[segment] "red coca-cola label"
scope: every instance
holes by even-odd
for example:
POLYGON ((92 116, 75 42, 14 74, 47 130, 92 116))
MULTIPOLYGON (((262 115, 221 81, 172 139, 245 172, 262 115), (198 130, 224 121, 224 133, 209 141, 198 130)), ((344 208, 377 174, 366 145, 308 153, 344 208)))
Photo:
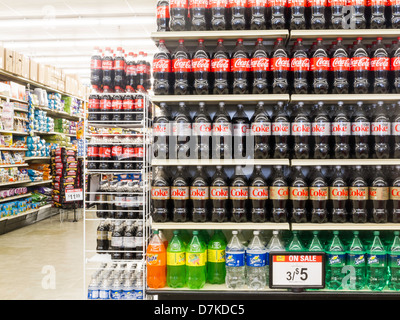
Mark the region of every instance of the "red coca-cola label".
POLYGON ((114 70, 113 69, 113 61, 111 60, 103 60, 102 63, 102 69, 108 71, 114 70))
POLYGON ((249 189, 249 199, 254 200, 268 200, 269 197, 268 188, 269 187, 261 186, 253 187, 255 186, 250 186, 249 189))
POLYGON ((248 191, 248 187, 240 186, 242 187, 236 187, 232 186, 234 187, 230 187, 230 199, 237 200, 244 200, 248 199, 249 196, 248 191))
POLYGON ((287 0, 269 0, 267 6, 270 7, 277 7, 282 6, 286 7, 288 5, 287 0))
POLYGON ((374 135, 390 135, 390 131, 391 127, 389 122, 372 122, 371 125, 371 134, 374 135))
POLYGON ((388 5, 388 0, 368 0, 368 6, 384 6, 388 5))
POLYGON ((91 69, 96 70, 98 70, 102 69, 102 60, 100 59, 91 59, 91 69))
POLYGON ((392 134, 398 136, 400 135, 400 122, 392 122, 392 134))
POLYGON ((228 8, 228 0, 209 0, 209 4, 210 8, 228 8))
POLYGON ((209 8, 209 0, 189 0, 189 7, 192 8, 209 8))
POLYGON ((125 70, 125 61, 123 60, 115 60, 114 63, 114 70, 125 70))
POLYGON ((128 111, 133 111, 135 107, 134 104, 135 100, 131 99, 125 99, 123 102, 123 110, 128 111))
POLYGON ((99 149, 99 157, 104 159, 108 159, 111 158, 111 147, 107 146, 100 146, 99 149))
POLYGON ((391 60, 391 70, 394 71, 399 71, 400 69, 400 57, 392 57, 391 60))
POLYGON ((291 59, 291 70, 294 71, 309 71, 310 67, 310 59, 306 57, 296 57, 291 59))
POLYGON ((307 0, 288 0, 288 7, 306 7, 307 5, 307 0))
POLYGON ((212 186, 211 188, 210 186, 210 199, 215 200, 225 200, 229 199, 229 192, 228 187, 216 187, 212 186))
POLYGON ((270 62, 269 58, 265 57, 256 57, 251 59, 251 71, 269 71, 270 69, 270 62))
POLYGON ((194 186, 190 187, 190 199, 195 200, 205 200, 209 199, 209 187, 199 186, 194 186))
POLYGON ((94 146, 90 145, 92 146, 88 146, 87 152, 87 156, 90 157, 91 157, 95 158, 99 156, 99 148, 98 146, 94 146))
POLYGON ((167 6, 157 6, 156 13, 156 17, 157 19, 161 19, 170 18, 169 8, 168 4, 167 6))
POLYGON ((196 59, 192 59, 192 71, 195 72, 209 72, 211 66, 210 59, 200 58, 194 58, 196 59))
POLYGON ((231 61, 231 70, 232 72, 239 71, 250 71, 251 69, 250 63, 250 59, 246 58, 233 58, 231 61))
POLYGON ((330 67, 330 59, 327 57, 314 57, 310 59, 310 69, 311 71, 320 70, 329 71, 330 67))
POLYGON ((348 2, 348 0, 328 0, 328 6, 346 6, 348 2))
POLYGON ((89 103, 88 107, 89 111, 91 109, 96 110, 100 109, 100 100, 98 99, 89 99, 89 103))
POLYGON ((191 60, 189 59, 173 59, 172 64, 172 71, 175 72, 191 72, 191 60))
POLYGON ((306 136, 311 135, 311 124, 308 122, 293 122, 292 125, 292 135, 295 136, 306 136))
POLYGON ((370 69, 370 58, 368 57, 353 57, 350 62, 352 71, 369 71, 370 69))
POLYGON ((163 72, 171 72, 171 60, 169 59, 154 59, 153 62, 153 71, 154 73, 163 72))
POLYGON ((352 135, 359 136, 369 136, 370 134, 370 123, 368 122, 364 122, 358 121, 360 122, 356 122, 352 123, 351 127, 351 131, 352 135))
POLYGON ((271 124, 269 123, 255 122, 251 124, 251 135, 254 136, 267 136, 271 135, 271 124))
POLYGON ((367 0, 348 0, 348 5, 353 6, 367 6, 367 0))
POLYGON ((114 111, 118 111, 122 110, 123 102, 123 100, 118 99, 116 100, 112 100, 112 110, 114 111))
POLYGON ((134 157, 137 158, 143 158, 144 152, 144 151, 143 147, 135 147, 134 150, 134 157))
POLYGON ((138 74, 145 74, 147 70, 147 65, 145 64, 138 64, 136 68, 137 75, 138 74))
POLYGON ((341 71, 341 70, 345 71, 349 71, 350 69, 350 59, 347 57, 333 57, 331 60, 331 70, 334 71, 341 71))
POLYGON ((170 187, 152 187, 151 192, 151 198, 155 200, 166 200, 170 199, 170 187))
POLYGON ((188 8, 188 0, 170 0, 170 8, 188 8))
POLYGON ((390 68, 390 58, 388 57, 374 57, 372 58, 371 59, 371 70, 374 71, 383 70, 388 71, 390 68))
POLYGON ((123 150, 122 146, 116 145, 112 147, 111 153, 112 157, 120 157, 122 154, 123 150))
POLYGON ((325 6, 326 8, 327 4, 327 0, 308 0, 308 6, 312 7, 313 6, 325 6))
POLYGON ((110 111, 112 110, 112 100, 108 99, 101 99, 100 102, 100 108, 101 110, 110 111))
POLYGON ((137 66, 135 65, 126 65, 126 75, 136 75, 137 73, 137 66))
POLYGON ((211 71, 214 72, 229 72, 230 70, 230 59, 212 59, 211 64, 211 71))
POLYGON ((248 7, 266 7, 267 5, 267 0, 248 0, 248 7))
POLYGON ((139 109, 139 111, 143 109, 144 107, 144 99, 142 98, 137 98, 135 101, 135 109, 139 109))
POLYGON ((124 159, 130 159, 134 158, 134 148, 129 146, 130 147, 123 147, 122 151, 122 155, 124 159))
POLYGON ((229 0, 229 2, 228 3, 230 8, 235 7, 247 7, 247 0, 229 0))
POLYGON ((290 59, 287 57, 272 57, 270 63, 271 61, 270 67, 271 71, 275 71, 279 70, 288 71, 290 70, 290 59))

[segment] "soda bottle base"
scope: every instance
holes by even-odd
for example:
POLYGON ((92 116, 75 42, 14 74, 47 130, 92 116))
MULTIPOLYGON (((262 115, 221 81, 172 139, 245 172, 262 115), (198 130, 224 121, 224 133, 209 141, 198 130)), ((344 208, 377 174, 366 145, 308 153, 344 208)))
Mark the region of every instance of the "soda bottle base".
POLYGON ((326 223, 328 220, 327 216, 327 212, 312 212, 311 217, 311 222, 314 223, 326 223))

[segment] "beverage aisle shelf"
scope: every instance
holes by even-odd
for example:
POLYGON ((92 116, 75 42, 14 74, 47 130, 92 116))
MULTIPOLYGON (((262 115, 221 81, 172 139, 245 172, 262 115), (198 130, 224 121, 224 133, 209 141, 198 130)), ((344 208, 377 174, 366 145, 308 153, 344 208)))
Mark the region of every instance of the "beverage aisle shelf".
POLYGON ((335 94, 293 94, 290 98, 290 102, 301 102, 308 103, 306 102, 316 103, 320 101, 337 103, 339 101, 346 103, 357 103, 358 101, 362 101, 365 103, 372 103, 380 101, 387 102, 395 102, 400 101, 400 94, 343 94, 339 95, 335 94))
POLYGON ((359 165, 361 166, 392 165, 400 165, 400 159, 291 159, 291 166, 355 166, 359 165))
POLYGON ((189 160, 181 159, 182 160, 177 159, 175 160, 171 159, 167 160, 157 159, 152 159, 152 166, 196 166, 200 165, 205 166, 221 166, 250 165, 266 165, 290 165, 290 160, 288 159, 235 159, 187 159, 189 160))
POLYGON ((298 38, 307 39, 315 39, 320 37, 324 39, 334 39, 338 37, 345 39, 356 39, 357 37, 368 38, 374 38, 378 37, 387 38, 395 38, 399 36, 399 29, 330 29, 328 30, 291 30, 289 39, 294 40, 298 38))
POLYGON ((381 223, 383 224, 375 223, 323 223, 319 224, 313 223, 291 223, 291 230, 311 230, 309 231, 316 230, 329 230, 333 231, 338 230, 349 230, 358 231, 362 230, 379 231, 390 230, 388 231, 396 230, 400 230, 400 224, 396 223, 392 223, 388 222, 389 223, 381 223))
POLYGON ((35 108, 39 109, 46 112, 47 116, 57 118, 65 119, 73 121, 78 121, 82 119, 83 117, 81 116, 70 114, 64 111, 60 111, 49 109, 48 107, 42 106, 35 106, 35 108))
POLYGON ((193 230, 212 230, 216 229, 227 230, 283 230, 290 230, 290 226, 289 223, 275 223, 271 222, 259 223, 245 222, 247 223, 225 222, 170 222, 160 223, 152 222, 151 224, 153 229, 166 230, 176 230, 180 229, 193 230))

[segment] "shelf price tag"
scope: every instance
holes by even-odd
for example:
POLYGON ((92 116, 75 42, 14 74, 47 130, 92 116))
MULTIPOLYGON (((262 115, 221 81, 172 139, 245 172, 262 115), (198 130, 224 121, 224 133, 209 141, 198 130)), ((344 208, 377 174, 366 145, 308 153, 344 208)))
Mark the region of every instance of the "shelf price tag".
POLYGON ((325 253, 321 252, 271 252, 269 256, 270 265, 269 268, 270 275, 269 284, 270 288, 300 289, 307 288, 321 289, 325 287, 325 253))
POLYGON ((83 200, 83 189, 72 189, 70 190, 66 190, 65 194, 66 202, 80 201, 83 200))

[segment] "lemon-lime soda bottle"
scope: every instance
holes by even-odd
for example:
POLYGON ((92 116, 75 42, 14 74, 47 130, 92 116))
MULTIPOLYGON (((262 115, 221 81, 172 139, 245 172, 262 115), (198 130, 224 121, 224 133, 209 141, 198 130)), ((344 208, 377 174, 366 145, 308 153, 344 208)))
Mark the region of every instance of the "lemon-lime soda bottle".
POLYGON ((227 242, 226 238, 220 229, 215 231, 208 244, 207 259, 207 282, 214 284, 223 284, 225 281, 226 273, 225 258, 225 254, 227 242))
POLYGON ((193 233, 193 236, 187 247, 186 252, 186 280, 187 286, 191 289, 201 289, 205 285, 206 279, 206 265, 207 259, 206 248, 203 241, 201 241, 199 237, 199 233, 196 229, 193 233))
POLYGON ((184 242, 180 236, 178 230, 173 231, 173 236, 169 244, 167 250, 167 285, 172 288, 181 288, 185 286, 186 278, 186 265, 185 267, 186 259, 186 250, 184 242))

